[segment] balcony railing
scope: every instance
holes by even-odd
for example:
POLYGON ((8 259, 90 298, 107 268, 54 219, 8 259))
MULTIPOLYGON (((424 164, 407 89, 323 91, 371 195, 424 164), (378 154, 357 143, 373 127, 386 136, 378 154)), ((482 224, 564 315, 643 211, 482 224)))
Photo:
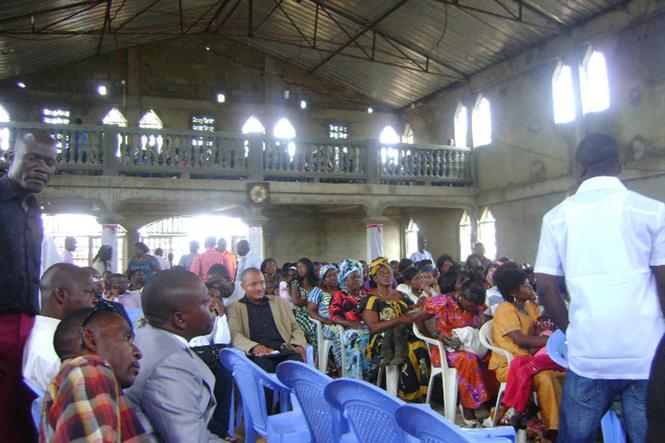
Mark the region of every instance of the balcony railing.
POLYGON ((382 145, 374 140, 350 142, 336 140, 320 142, 297 140, 281 140, 258 134, 162 130, 111 126, 53 125, 27 123, 0 123, 0 166, 6 168, 10 160, 12 147, 19 134, 36 130, 45 130, 56 139, 58 148, 57 173, 65 175, 85 175, 167 177, 195 179, 230 179, 356 183, 386 183, 412 185, 470 185, 473 181, 471 151, 467 148, 444 146, 409 144, 382 145))

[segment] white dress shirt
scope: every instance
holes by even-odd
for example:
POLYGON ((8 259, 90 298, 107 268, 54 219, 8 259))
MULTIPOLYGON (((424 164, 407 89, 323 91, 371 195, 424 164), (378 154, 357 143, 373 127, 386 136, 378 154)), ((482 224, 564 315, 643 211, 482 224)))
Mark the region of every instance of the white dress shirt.
POLYGON ((577 374, 591 379, 648 379, 652 360, 659 341, 665 331, 665 325, 658 300, 655 278, 649 266, 665 266, 665 204, 628 190, 616 177, 602 176, 586 180, 579 187, 577 193, 564 201, 544 216, 535 272, 556 276, 565 276, 567 288, 571 299, 567 334, 569 367, 577 374))
POLYGON ((53 341, 54 333, 60 321, 59 319, 37 315, 32 329, 28 338, 24 349, 22 369, 23 377, 27 379, 45 391, 53 378, 57 375, 61 362, 54 350, 53 341))
POLYGON ((430 252, 426 250, 422 251, 424 252, 417 251, 415 252, 411 255, 410 259, 414 264, 419 262, 423 260, 428 260, 433 263, 432 256, 430 252))

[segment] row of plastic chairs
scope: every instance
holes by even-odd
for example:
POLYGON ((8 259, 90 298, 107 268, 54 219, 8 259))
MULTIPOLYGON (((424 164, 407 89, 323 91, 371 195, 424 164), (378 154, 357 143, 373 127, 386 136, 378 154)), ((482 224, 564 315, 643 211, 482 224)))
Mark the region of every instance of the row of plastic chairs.
POLYGON ((220 352, 220 360, 232 372, 241 395, 245 424, 245 441, 253 441, 258 433, 270 442, 318 442, 322 443, 345 442, 380 443, 403 443, 413 441, 444 442, 455 443, 462 442, 515 441, 515 431, 510 427, 461 431, 450 421, 426 407, 406 404, 401 400, 370 384, 359 380, 343 379, 333 380, 321 372, 302 363, 289 361, 281 363, 277 369, 277 380, 257 366, 239 350, 228 348, 220 352), (269 416, 267 412, 264 392, 266 388, 295 394, 294 410, 269 416))

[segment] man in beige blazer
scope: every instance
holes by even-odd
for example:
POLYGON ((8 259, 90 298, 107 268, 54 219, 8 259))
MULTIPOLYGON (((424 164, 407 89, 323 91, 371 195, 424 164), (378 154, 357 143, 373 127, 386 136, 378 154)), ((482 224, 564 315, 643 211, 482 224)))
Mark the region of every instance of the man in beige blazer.
POLYGON ((243 298, 230 305, 227 313, 230 332, 233 346, 246 352, 255 363, 268 372, 274 372, 278 364, 287 360, 306 361, 306 355, 305 350, 307 343, 303 332, 297 324, 294 316, 286 300, 265 294, 265 279, 259 270, 255 268, 247 268, 241 275, 241 286, 245 294, 243 298))

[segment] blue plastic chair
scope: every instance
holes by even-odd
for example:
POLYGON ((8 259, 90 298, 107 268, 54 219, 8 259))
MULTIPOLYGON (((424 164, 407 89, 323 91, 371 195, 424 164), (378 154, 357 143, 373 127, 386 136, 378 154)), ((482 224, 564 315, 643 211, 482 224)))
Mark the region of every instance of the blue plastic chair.
POLYGON ((292 389, 301 406, 309 427, 312 442, 321 443, 356 442, 354 435, 350 433, 342 434, 344 430, 348 431, 345 421, 339 411, 331 407, 324 397, 324 389, 328 383, 333 382, 330 377, 308 365, 293 361, 287 361, 278 365, 276 374, 279 380, 288 387, 292 389))
MULTIPOLYGON (((601 426, 604 443, 626 443, 626 433, 619 418, 611 407, 601 419, 601 426)), ((556 330, 549 338, 547 342, 547 352, 549 357, 556 363, 564 368, 568 368, 567 355, 567 346, 565 334, 560 330, 556 330)))
POLYGON ((310 441, 310 436, 306 420, 300 410, 286 412, 269 416, 267 412, 264 388, 275 390, 288 394, 291 390, 255 364, 241 351, 231 348, 227 348, 220 351, 220 359, 223 365, 232 372, 242 398, 243 412, 245 423, 245 441, 255 442, 257 433, 265 438, 270 442, 282 442, 294 443, 310 441))
POLYGON ((395 417, 398 424, 405 432, 422 442, 441 443, 495 442, 515 442, 516 437, 515 430, 511 427, 504 427, 481 429, 460 430, 449 420, 437 413, 414 405, 407 404, 396 408, 395 417))
POLYGON ((143 317, 143 310, 140 308, 132 308, 126 310, 129 318, 132 324, 133 328, 136 323, 136 321, 142 317, 143 317))
POLYGON ((331 406, 347 417, 352 431, 356 437, 358 442, 365 443, 406 443, 410 440, 406 433, 399 427, 395 419, 395 412, 397 408, 405 404, 402 400, 367 382, 350 379, 338 379, 329 383, 324 390, 324 396, 331 406))
POLYGON ((31 407, 31 413, 33 420, 37 433, 39 433, 41 417, 41 402, 45 394, 45 392, 38 386, 29 380, 24 378, 23 383, 38 397, 33 400, 31 407))

